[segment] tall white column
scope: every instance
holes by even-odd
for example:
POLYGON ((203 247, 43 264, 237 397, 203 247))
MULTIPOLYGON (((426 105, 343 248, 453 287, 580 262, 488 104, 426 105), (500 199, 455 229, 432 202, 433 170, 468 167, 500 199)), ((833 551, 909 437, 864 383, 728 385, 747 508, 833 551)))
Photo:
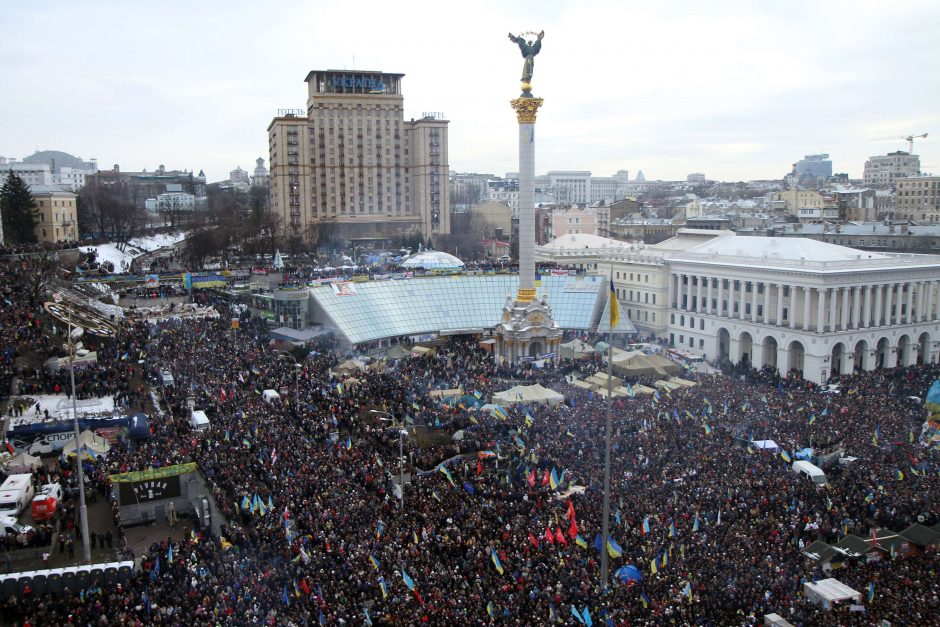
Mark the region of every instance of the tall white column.
POLYGON ((825 322, 825 316, 826 288, 817 288, 817 313, 815 329, 818 332, 824 332, 825 322))
POLYGON ((796 314, 795 310, 797 302, 797 287, 791 286, 789 290, 788 315, 789 315, 789 328, 794 329, 796 325, 796 314))
POLYGON ((864 303, 862 317, 862 328, 869 328, 871 321, 871 307, 872 285, 866 285, 865 288, 864 303))
POLYGON ((684 289, 684 279, 685 275, 680 272, 677 276, 677 299, 676 308, 681 311, 684 310, 684 303, 683 305, 685 287, 684 289))
POLYGON ((930 322, 933 318, 933 281, 927 281, 927 292, 925 300, 926 301, 926 305, 924 313, 924 320, 930 322))
POLYGON ((696 304, 695 311, 699 313, 704 313, 703 292, 703 278, 701 275, 697 275, 696 279, 697 281, 697 285, 696 304))
POLYGON ((724 299, 724 279, 720 278, 718 281, 718 292, 717 315, 722 318, 724 315, 723 303, 724 299))
POLYGON ((848 323, 848 314, 849 310, 848 303, 848 287, 841 287, 841 296, 838 307, 839 317, 839 330, 843 331, 846 330, 848 323))
POLYGON ((851 318, 851 325, 852 329, 858 329, 860 325, 860 311, 861 291, 861 287, 855 285, 851 290, 852 311, 851 318))
POLYGON ((543 100, 536 98, 520 98, 512 101, 519 125, 519 179, 518 183, 519 231, 519 301, 532 300, 535 295, 535 261, 534 257, 535 237, 534 179, 535 144, 534 136, 536 113, 543 100))
POLYGON ((739 313, 738 317, 741 321, 745 319, 746 288, 746 282, 742 279, 739 284, 740 289, 739 300, 739 313))
POLYGON ((914 282, 906 282, 907 289, 906 308, 905 324, 911 324, 915 319, 913 312, 913 304, 914 282))
POLYGON ((770 320, 770 290, 771 284, 765 282, 763 285, 764 287, 764 296, 762 323, 768 324, 770 320))
POLYGON ((883 305, 883 285, 873 285, 875 292, 874 318, 872 326, 878 327, 882 326, 883 310, 882 303, 883 305))
POLYGON ((751 321, 758 322, 758 287, 759 283, 755 281, 752 282, 751 317, 751 321))
POLYGON ((777 284, 777 295, 776 314, 776 318, 775 323, 778 327, 782 325, 783 307, 783 289, 784 289, 782 284, 777 284))
POLYGON ((712 285, 713 279, 710 277, 706 277, 706 293, 705 314, 712 314, 714 313, 712 305, 712 285))
POLYGON ((812 292, 810 288, 806 287, 802 287, 801 290, 802 291, 804 300, 803 305, 803 318, 801 328, 805 331, 809 330, 810 326, 811 310, 811 298, 812 292))
POLYGON ((892 310, 893 294, 894 284, 892 282, 886 286, 885 293, 885 298, 884 317, 886 326, 892 326, 892 315, 891 317, 892 310))
POLYGON ((675 308, 675 297, 676 293, 675 288, 675 274, 670 273, 668 277, 668 295, 667 308, 675 308))

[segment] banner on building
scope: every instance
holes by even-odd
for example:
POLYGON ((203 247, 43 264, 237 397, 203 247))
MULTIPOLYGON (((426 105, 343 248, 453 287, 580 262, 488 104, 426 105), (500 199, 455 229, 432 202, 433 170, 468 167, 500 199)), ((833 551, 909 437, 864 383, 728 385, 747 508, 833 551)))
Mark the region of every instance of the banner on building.
POLYGON ((181 486, 180 475, 157 479, 149 479, 144 481, 119 483, 119 505, 124 506, 174 498, 181 496, 181 486))
POLYGON ((195 471, 197 467, 197 463, 191 463, 174 465, 140 471, 136 471, 117 474, 108 476, 112 483, 137 482, 146 480, 159 479, 186 474, 195 471))
POLYGON ((144 276, 144 286, 148 288, 154 288, 159 287, 160 283, 160 276, 155 274, 148 274, 144 276))
POLYGON ((352 296, 357 294, 357 292, 355 284, 349 281, 344 281, 340 282, 336 282, 330 283, 335 296, 352 296))

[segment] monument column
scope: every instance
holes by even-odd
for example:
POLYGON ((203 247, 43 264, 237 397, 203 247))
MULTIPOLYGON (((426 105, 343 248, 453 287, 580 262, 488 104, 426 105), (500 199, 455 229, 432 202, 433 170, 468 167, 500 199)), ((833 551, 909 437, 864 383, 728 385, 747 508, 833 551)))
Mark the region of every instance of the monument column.
POLYGON ((543 99, 529 96, 512 100, 511 104, 516 113, 519 126, 518 142, 519 146, 519 282, 517 300, 521 302, 531 302, 535 297, 535 266, 534 251, 535 243, 534 186, 534 158, 535 154, 534 131, 538 108, 543 104, 543 99))

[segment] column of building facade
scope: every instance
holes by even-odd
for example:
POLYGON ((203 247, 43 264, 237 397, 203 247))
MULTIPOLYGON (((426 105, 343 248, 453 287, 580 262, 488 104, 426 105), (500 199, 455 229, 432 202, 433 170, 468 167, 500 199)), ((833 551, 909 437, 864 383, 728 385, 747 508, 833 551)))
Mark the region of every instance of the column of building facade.
POLYGON ((839 316, 840 314, 839 330, 843 331, 847 330, 848 323, 849 303, 848 301, 849 297, 849 289, 846 285, 841 288, 841 301, 839 305, 839 316))
POLYGON ((764 282, 764 295, 763 314, 761 322, 764 324, 769 324, 770 318, 770 294, 771 284, 764 282))
POLYGON ((797 288, 794 286, 790 286, 789 291, 788 313, 789 317, 789 329, 795 329, 796 322, 795 307, 797 300, 796 296, 797 292, 797 288))
POLYGON ((703 313, 703 277, 697 274, 696 279, 697 284, 696 295, 695 311, 698 313, 703 313))
POLYGON ((683 309, 683 273, 676 273, 676 309, 681 310, 683 309))
POLYGON ((892 283, 886 286, 885 293, 885 297, 884 318, 886 326, 891 326, 892 322, 891 312, 893 301, 893 294, 894 284, 892 283))
POLYGON ((724 279, 718 279, 717 314, 720 318, 724 316, 723 304, 724 296, 724 279))
POLYGON ((924 308, 927 285, 927 281, 920 281, 917 285, 917 302, 915 320, 916 324, 924 320, 924 308))
POLYGON ((857 330, 860 326, 860 313, 861 291, 861 286, 853 286, 851 289, 852 311, 850 320, 851 328, 857 330))
POLYGON ((933 282, 927 281, 924 284, 921 321, 929 321, 930 319, 929 315, 930 311, 930 304, 933 292, 933 282))
POLYGON ((784 288, 782 284, 777 284, 777 296, 776 319, 776 325, 781 327, 782 323, 783 303, 783 292, 784 288))
POLYGON ((758 299, 759 291, 758 286, 761 284, 757 282, 752 282, 752 291, 751 314, 751 320, 754 322, 758 322, 758 299))
POLYGON ((816 332, 824 332, 826 310, 825 306, 827 288, 816 288, 817 294, 817 315, 815 328, 816 332))
POLYGON ((870 326, 871 312, 871 293, 872 285, 866 285, 864 289, 864 301, 862 309, 862 313, 861 328, 867 328, 870 326))
POLYGON ((802 329, 807 332, 810 329, 811 315, 811 296, 812 292, 810 288, 803 286, 801 290, 803 294, 803 314, 802 329))
POLYGON ((712 284, 713 280, 712 277, 706 277, 706 294, 705 313, 709 315, 714 314, 714 309, 712 305, 712 284))
POLYGON ((667 291, 667 308, 673 308, 674 306, 675 287, 674 282, 674 274, 670 273, 668 274, 667 291))
POLYGON ((906 309, 905 324, 911 324, 915 319, 913 311, 913 306, 914 282, 907 282, 907 294, 906 309))
POLYGON ((739 283, 740 288, 739 301, 739 306, 738 319, 745 320, 746 296, 746 283, 743 279, 739 283))
POLYGON ((873 288, 875 292, 873 316, 874 315, 872 326, 877 327, 882 326, 882 317, 883 311, 882 307, 883 301, 882 294, 883 296, 883 285, 875 285, 873 288))

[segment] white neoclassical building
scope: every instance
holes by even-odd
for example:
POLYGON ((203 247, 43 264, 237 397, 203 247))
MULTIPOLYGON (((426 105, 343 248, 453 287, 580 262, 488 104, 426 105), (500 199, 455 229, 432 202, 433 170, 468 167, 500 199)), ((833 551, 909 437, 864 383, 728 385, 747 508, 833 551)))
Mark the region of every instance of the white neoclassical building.
POLYGON ((745 360, 757 366, 774 365, 783 373, 796 368, 809 380, 822 383, 832 374, 937 360, 940 349, 940 255, 878 254, 801 238, 719 237, 692 248, 665 255, 668 270, 668 339, 672 345, 701 352, 709 359, 726 358, 736 363, 745 360))

